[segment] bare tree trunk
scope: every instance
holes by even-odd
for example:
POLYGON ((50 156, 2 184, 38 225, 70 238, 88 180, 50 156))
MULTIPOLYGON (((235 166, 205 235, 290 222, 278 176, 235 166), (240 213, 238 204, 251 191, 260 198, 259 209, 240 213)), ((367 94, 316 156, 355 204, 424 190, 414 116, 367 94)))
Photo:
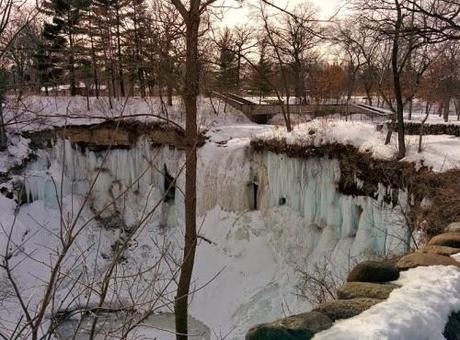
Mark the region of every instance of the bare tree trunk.
POLYGON ((99 81, 97 69, 97 62, 93 36, 92 28, 92 24, 90 21, 90 27, 89 34, 90 38, 91 54, 92 61, 93 73, 94 86, 96 98, 99 98, 100 94, 99 93, 99 81))
POLYGON ((457 118, 457 120, 460 120, 460 99, 455 99, 454 101, 455 107, 457 118))
POLYGON ((424 125, 425 123, 428 118, 430 111, 430 104, 427 100, 425 108, 425 116, 420 125, 419 137, 418 148, 418 153, 421 153, 422 151, 422 142, 424 125))
POLYGON ((412 119, 413 105, 413 101, 412 97, 409 101, 408 116, 408 120, 411 120, 412 119))
POLYGON ((7 140, 6 131, 4 123, 3 110, 3 104, 4 100, 0 98, 0 151, 2 151, 6 150, 7 146, 7 140))
POLYGON ((88 84, 87 83, 85 89, 86 99, 87 111, 90 111, 89 93, 89 89, 90 85, 88 84))
POLYGON ((365 89, 368 103, 371 107, 373 103, 372 99, 372 96, 370 88, 368 88, 366 87, 365 89))
POLYGON ((448 97, 447 97, 445 101, 444 107, 443 110, 443 118, 444 122, 448 122, 449 118, 450 100, 452 98, 448 97))
POLYGON ((125 97, 125 91, 123 75, 122 53, 121 52, 121 35, 120 28, 121 22, 119 10, 118 6, 117 4, 116 13, 116 31, 117 47, 117 51, 118 73, 119 81, 120 93, 121 97, 125 97))
POLYGON ((238 46, 237 63, 237 71, 236 86, 238 90, 239 91, 240 91, 240 87, 241 67, 241 60, 242 46, 238 46))
POLYGON ((184 18, 186 26, 186 60, 185 79, 183 96, 186 112, 186 129, 185 133, 186 167, 185 192, 185 240, 183 258, 175 302, 175 314, 176 336, 177 340, 186 340, 188 331, 188 298, 193 270, 197 242, 196 221, 196 178, 197 156, 196 152, 197 138, 197 124, 196 120, 197 110, 197 97, 199 93, 199 71, 198 48, 198 36, 200 20, 200 0, 195 0, 190 2, 190 9, 187 13, 184 18))
POLYGON ((170 82, 171 81, 168 81, 167 88, 167 104, 168 106, 172 106, 173 104, 173 98, 172 100, 173 94, 173 88, 170 82))
POLYGON ((406 153, 405 138, 404 124, 403 107, 404 107, 403 103, 400 73, 398 62, 399 54, 399 33, 401 28, 402 22, 402 16, 400 4, 397 1, 395 2, 398 15, 398 18, 396 22, 395 31, 393 39, 393 43, 391 61, 392 65, 394 92, 396 103, 396 115, 398 135, 398 159, 404 158, 406 153))
POLYGON ((75 55, 73 38, 72 34, 69 34, 69 46, 70 50, 69 63, 70 69, 69 67, 70 79, 70 95, 75 97, 76 93, 76 86, 75 65, 75 55))

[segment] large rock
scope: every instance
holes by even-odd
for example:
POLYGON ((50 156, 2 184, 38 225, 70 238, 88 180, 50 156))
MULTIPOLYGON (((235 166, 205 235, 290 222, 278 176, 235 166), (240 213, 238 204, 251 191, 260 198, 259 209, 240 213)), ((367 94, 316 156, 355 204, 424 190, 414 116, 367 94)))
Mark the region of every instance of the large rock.
POLYGON ((369 298, 378 299, 387 299, 389 295, 394 289, 399 288, 399 286, 394 284, 384 284, 364 282, 346 282, 342 287, 337 290, 337 295, 339 299, 369 298))
POLYGON ((460 340, 460 312, 456 312, 458 313, 452 313, 449 317, 447 324, 446 324, 444 329, 443 336, 448 340, 460 340))
POLYGON ((332 320, 324 314, 315 311, 311 312, 295 315, 269 323, 258 325, 250 329, 246 335, 245 340, 307 340, 312 338, 314 334, 323 330, 330 328, 332 325, 332 320))
POLYGON ((452 247, 456 248, 460 248, 460 232, 450 232, 446 233, 440 234, 432 238, 428 243, 428 245, 435 245, 452 247))
POLYGON ((398 261, 397 266, 400 270, 405 270, 416 267, 420 266, 443 265, 452 265, 460 267, 460 263, 450 257, 446 256, 429 253, 416 252, 404 256, 398 261))
POLYGON ((430 245, 428 245, 417 251, 419 252, 426 253, 430 253, 447 256, 453 255, 458 253, 460 250, 459 248, 455 248, 446 246, 430 245))
POLYGON ((456 222, 449 224, 445 229, 446 232, 460 232, 460 222, 456 222))
POLYGON ((347 282, 370 282, 381 283, 395 280, 399 278, 399 272, 395 266, 389 263, 384 262, 370 261, 367 261, 357 264, 349 274, 347 278, 347 282))
POLYGON ((341 319, 345 319, 350 318, 359 314, 368 309, 372 306, 384 300, 379 299, 362 298, 355 298, 357 299, 343 300, 336 300, 328 302, 323 303, 312 310, 328 315, 327 316, 333 321, 341 319))

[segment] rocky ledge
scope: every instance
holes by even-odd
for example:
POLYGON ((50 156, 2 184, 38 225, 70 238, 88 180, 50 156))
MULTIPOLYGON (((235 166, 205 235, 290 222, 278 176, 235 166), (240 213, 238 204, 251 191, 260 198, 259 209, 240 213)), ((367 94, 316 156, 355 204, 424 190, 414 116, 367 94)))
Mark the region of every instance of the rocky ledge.
MULTIPOLYGON (((309 312, 291 316, 271 322, 258 325, 250 329, 246 336, 246 340, 309 340, 317 333, 331 327, 334 321, 353 317, 357 315, 388 298, 392 291, 400 286, 390 282, 398 279, 401 271, 421 266, 442 265, 451 265, 460 267, 460 263, 450 256, 460 253, 460 222, 449 224, 443 233, 432 238, 426 246, 402 257, 394 264, 386 262, 366 261, 358 264, 351 270, 344 285, 337 290, 337 300, 325 302, 315 307, 309 312)), ((460 312, 451 314, 443 334, 447 340, 460 340, 460 312)))

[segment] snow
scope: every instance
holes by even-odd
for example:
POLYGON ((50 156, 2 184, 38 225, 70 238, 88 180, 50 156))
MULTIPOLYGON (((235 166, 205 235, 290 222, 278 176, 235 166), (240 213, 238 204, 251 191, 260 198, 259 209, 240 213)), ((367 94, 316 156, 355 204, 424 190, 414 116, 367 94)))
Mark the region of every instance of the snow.
MULTIPOLYGON (((334 185, 341 173, 337 161, 324 159, 292 159, 270 153, 252 153, 249 145, 252 137, 272 128, 250 124, 233 125, 210 128, 207 142, 198 152, 198 216, 199 234, 211 242, 199 241, 194 276, 190 312, 205 331, 197 340, 224 336, 228 339, 242 339, 250 326, 292 314, 307 311, 309 303, 296 295, 299 276, 298 269, 308 269, 316 263, 329 262, 338 276, 343 276, 355 262, 365 258, 404 251, 405 232, 399 212, 382 202, 387 189, 381 187, 377 198, 344 196, 337 192, 334 185), (253 189, 250 184, 255 176, 259 184, 258 210, 253 210, 253 189), (286 203, 280 205, 283 196, 286 203)), ((141 139, 132 150, 113 150, 109 153, 77 150, 67 141, 60 141, 50 149, 39 151, 37 160, 29 164, 24 172, 26 190, 30 203, 19 207, 15 229, 15 238, 19 244, 24 235, 34 232, 34 239, 24 244, 24 251, 46 259, 48 249, 59 247, 56 237, 60 229, 60 215, 56 192, 62 195, 63 216, 74 219, 95 179, 87 204, 83 207, 80 224, 87 223, 66 263, 78 262, 72 267, 72 273, 77 273, 89 267, 92 275, 102 276, 108 263, 101 255, 111 254, 111 246, 124 235, 123 228, 135 225, 160 201, 159 207, 134 237, 133 244, 126 253, 127 262, 120 264, 119 272, 134 274, 160 257, 163 244, 171 244, 170 258, 179 259, 183 235, 184 212, 183 197, 184 178, 182 172, 178 177, 175 203, 162 202, 163 188, 163 168, 165 164, 172 175, 178 174, 184 161, 182 152, 170 148, 153 146, 146 140, 141 139), (116 221, 116 228, 105 228, 93 219, 95 212, 109 205, 101 217, 108 218, 118 214, 123 224, 116 221), (77 260, 81 254, 81 249, 86 249, 84 265, 77 260), (120 198, 112 205, 114 197, 120 198)), ((48 268, 19 254, 16 261, 21 261, 21 271, 17 270, 18 279, 38 304, 40 292, 32 283, 48 278, 48 268)), ((131 286, 147 289, 152 282, 169 282, 172 273, 165 262, 154 272, 145 274, 145 282, 128 281, 117 288, 121 290, 131 286)), ((15 203, 2 198, 11 204, 0 206, 1 223, 7 227, 11 225, 15 203)), ((162 314, 148 319, 142 332, 148 332, 151 325, 168 325, 162 314)), ((66 302, 71 309, 78 303, 97 303, 97 294, 90 294, 86 298, 66 302)), ((170 300, 157 312, 170 313, 174 288, 173 283, 165 296, 170 300)), ((127 292, 114 290, 108 301, 128 299, 127 292)), ((68 283, 60 286, 58 296, 66 296, 68 283)), ((73 291, 85 293, 85 287, 78 285, 73 291)), ((15 313, 11 307, 8 317, 14 320, 15 313)), ((93 280, 91 275, 84 280, 93 280)))
MULTIPOLYGON (((8 129, 15 131, 25 131, 46 129, 54 126, 77 125, 85 125, 103 122, 108 119, 133 119, 145 122, 170 120, 184 126, 185 122, 184 106, 182 100, 178 97, 173 97, 173 106, 168 106, 157 97, 150 97, 146 98, 134 97, 115 99, 111 98, 112 108, 107 97, 89 97, 89 110, 87 106, 86 97, 77 96, 73 97, 67 96, 28 96, 17 102, 14 97, 9 99, 5 111, 5 119, 8 125, 8 129)), ((197 120, 203 130, 214 126, 227 125, 237 122, 245 123, 249 121, 242 113, 230 107, 224 108, 224 104, 218 98, 211 99, 204 97, 198 97, 198 115, 197 120)))
MULTIPOLYGON (((396 153, 395 138, 389 146, 382 145, 386 133, 377 131, 374 124, 331 119, 316 120, 296 126, 292 134, 279 127, 252 124, 242 115, 231 111, 223 112, 223 106, 216 102, 218 116, 214 112, 208 99, 200 98, 200 126, 207 129, 207 142, 198 151, 198 222, 200 239, 197 252, 192 289, 190 312, 197 335, 194 340, 217 338, 242 339, 250 326, 309 310, 309 303, 296 295, 299 278, 298 269, 307 270, 316 263, 331 263, 338 276, 343 277, 353 264, 360 260, 405 251, 407 237, 400 208, 387 205, 382 198, 391 190, 380 185, 376 198, 344 196, 335 189, 341 170, 337 161, 329 159, 296 159, 267 152, 257 153, 251 152, 250 143, 253 138, 283 138, 289 143, 316 145, 335 142, 353 145, 377 158, 391 159, 396 153), (254 210, 254 182, 258 183, 257 210, 254 210)), ((171 316, 175 285, 171 266, 180 258, 184 231, 183 173, 184 153, 166 146, 158 147, 141 138, 131 150, 80 151, 68 141, 58 141, 51 149, 37 151, 37 159, 27 165, 23 175, 29 203, 20 206, 0 195, 0 253, 5 249, 6 236, 14 223, 14 241, 19 247, 12 260, 19 265, 15 274, 33 309, 39 305, 43 287, 40 283, 49 277, 49 262, 55 260, 54 250, 61 246, 56 236, 61 230, 62 216, 71 221, 81 212, 77 225, 85 226, 65 261, 63 272, 72 274, 60 283, 56 301, 62 300, 65 307, 74 308, 81 304, 97 304, 98 296, 84 285, 88 282, 98 282, 108 266, 113 245, 126 235, 126 230, 144 220, 142 227, 135 234, 124 261, 116 267, 125 279, 110 291, 108 301, 129 302, 132 286, 137 288, 139 311, 152 306, 156 312, 131 334, 132 339, 156 336, 160 339, 173 338, 171 316), (173 176, 178 175, 175 202, 164 202, 164 165, 173 176), (167 285, 167 289, 159 304, 150 306, 144 293, 153 288, 156 292, 167 285), (143 271, 161 258, 166 245, 171 248, 166 259, 145 274, 139 282, 134 274, 143 271), (105 208, 100 217, 111 219, 111 227, 96 219, 96 212, 105 208), (85 281, 73 287, 71 280, 83 272, 85 281), (71 286, 74 293, 74 301, 66 295, 71 286), (26 255, 31 253, 41 263, 26 255), (153 214, 145 217, 158 204, 153 214)), ((90 114, 85 109, 85 98, 57 98, 29 97, 24 113, 24 121, 11 125, 12 130, 40 129, 72 123, 89 124, 107 118, 125 116, 147 121, 157 119, 153 114, 162 114, 159 101, 130 98, 125 107, 120 101, 109 111, 106 99, 92 99, 90 114)), ((431 164, 437 172, 459 165, 459 139, 448 136, 425 136, 424 153, 414 153, 415 145, 410 136, 407 160, 431 164)), ((0 165, 7 169, 29 155, 28 141, 11 134, 9 150, 0 155, 0 165)), ((0 311, 0 327, 10 326, 18 317, 18 302, 9 297, 0 311)), ((183 125, 180 102, 169 111, 169 117, 183 125)), ((0 288, 6 288, 3 272, 0 276, 0 288)), ((401 189, 397 194, 404 203, 406 193, 401 189)))
MULTIPOLYGON (((288 133, 284 128, 275 127, 255 137, 262 140, 277 139, 284 140, 289 144, 310 145, 317 146, 336 143, 355 146, 360 152, 369 152, 376 159, 395 159, 397 152, 397 134, 393 133, 391 144, 385 145, 386 131, 382 130, 378 131, 374 124, 364 122, 327 119, 315 119, 313 121, 295 126, 292 132, 288 133)), ((422 138, 422 153, 417 153, 419 136, 405 136, 406 141, 407 155, 402 160, 425 165, 432 168, 434 172, 441 172, 460 167, 460 138, 448 135, 429 135, 422 138)))
POLYGON ((0 152, 0 173, 6 174, 10 169, 23 163, 24 160, 30 155, 31 151, 29 147, 30 140, 21 136, 17 134, 7 134, 8 142, 7 150, 0 152))
POLYGON ((340 339, 342 340, 367 339, 392 340, 409 339, 421 339, 436 340, 444 339, 443 332, 450 314, 460 310, 460 270, 453 266, 431 266, 427 267, 418 267, 401 273, 399 279, 394 282, 403 286, 393 291, 387 300, 376 305, 353 318, 335 322, 332 328, 315 335, 314 340, 340 339))

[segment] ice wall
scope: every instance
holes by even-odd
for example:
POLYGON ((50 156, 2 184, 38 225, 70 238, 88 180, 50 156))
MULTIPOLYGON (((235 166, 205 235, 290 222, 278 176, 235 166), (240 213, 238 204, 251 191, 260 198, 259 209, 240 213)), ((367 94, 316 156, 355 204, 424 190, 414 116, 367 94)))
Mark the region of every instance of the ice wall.
MULTIPOLYGON (((164 194, 165 166, 171 176, 177 176, 177 186, 182 187, 183 175, 180 168, 182 153, 173 147, 153 145, 146 140, 140 140, 132 149, 97 150, 99 151, 83 150, 66 140, 60 140, 52 149, 39 151, 38 161, 31 164, 26 170, 24 176, 24 181, 27 198, 29 202, 40 200, 44 201, 48 207, 57 207, 59 200, 69 195, 88 196, 92 208, 98 212, 102 211, 101 217, 107 217, 114 213, 122 214, 127 225, 132 224, 139 220, 141 211, 147 211, 150 206, 161 202, 164 194), (128 204, 132 209, 125 209, 128 204)), ((163 204, 158 210, 165 214, 165 223, 172 218, 181 217, 183 213, 182 205, 168 204, 163 204)))
MULTIPOLYGON (((303 221, 305 230, 315 233, 319 232, 319 238, 314 248, 326 249, 329 253, 342 250, 346 250, 349 256, 354 257, 366 252, 380 254, 385 254, 401 251, 407 238, 400 209, 384 202, 384 197, 389 189, 380 186, 376 199, 366 196, 351 196, 341 194, 337 189, 341 174, 338 160, 324 158, 307 160, 292 158, 267 152, 262 155, 263 161, 266 166, 259 174, 262 183, 260 195, 261 209, 265 210, 283 204, 300 215, 303 221)), ((405 191, 398 192, 399 201, 405 203, 405 191)))
MULTIPOLYGON (((364 257, 400 252, 406 247, 407 234, 400 208, 386 203, 383 199, 389 189, 380 186, 376 197, 342 195, 336 188, 341 175, 339 161, 327 158, 297 159, 269 152, 253 153, 246 142, 237 141, 222 147, 210 142, 199 150, 198 165, 198 190, 197 205, 201 223, 212 220, 211 211, 216 208, 226 212, 244 216, 256 210, 259 222, 250 217, 250 223, 260 226, 255 232, 266 236, 274 250, 282 254, 294 266, 308 266, 325 260, 332 261, 344 274, 350 265, 364 257)), ((66 140, 58 142, 51 150, 41 150, 37 161, 27 168, 25 176, 25 187, 29 201, 42 200, 50 207, 57 207, 57 197, 72 195, 84 196, 90 193, 90 204, 95 211, 103 211, 102 218, 115 213, 120 214, 128 227, 141 219, 143 214, 159 202, 160 206, 155 213, 160 224, 178 227, 182 226, 184 213, 183 200, 183 152, 168 146, 156 146, 142 139, 130 150, 81 151, 66 140), (174 202, 164 203, 161 198, 164 194, 164 166, 174 176, 178 174, 176 196, 174 202)), ((406 202, 405 192, 399 191, 399 202, 406 202)))
MULTIPOLYGON (((228 334, 227 339, 242 339, 249 326, 281 317, 287 313, 298 313, 308 311, 308 302, 297 297, 298 269, 307 270, 316 263, 329 262, 338 276, 343 276, 358 259, 400 251, 404 246, 405 234, 399 209, 385 203, 383 199, 388 190, 381 186, 376 199, 365 196, 346 196, 336 190, 340 176, 339 161, 329 159, 296 159, 268 152, 254 153, 249 146, 249 139, 233 139, 224 144, 208 142, 198 151, 198 232, 200 236, 194 273, 193 287, 206 287, 197 291, 191 300, 191 314, 210 328, 213 334, 228 334)), ((168 225, 166 236, 175 246, 180 257, 183 235, 183 152, 167 146, 155 146, 145 140, 141 140, 129 150, 105 150, 99 151, 81 150, 66 141, 59 141, 51 150, 41 150, 38 159, 25 170, 25 185, 29 201, 43 201, 49 210, 58 209, 57 197, 65 196, 68 201, 74 194, 81 200, 88 194, 93 212, 108 206, 103 217, 119 214, 127 226, 137 223, 156 203, 161 204, 147 228, 137 238, 138 244, 129 251, 133 263, 145 261, 156 257, 150 239, 161 233, 159 226, 168 225), (164 203, 164 165, 173 177, 179 173, 175 200, 164 203)), ((405 199, 405 192, 398 192, 402 203, 405 199)), ((114 241, 109 234, 107 245, 114 241)))
MULTIPOLYGON (((324 158, 301 159, 289 157, 268 152, 258 153, 251 153, 248 148, 236 148, 230 152, 220 152, 217 157, 207 157, 207 161, 200 164, 202 168, 199 200, 202 214, 216 206, 227 211, 238 213, 257 209, 260 213, 268 230, 262 231, 273 234, 273 244, 280 251, 288 254, 292 252, 292 257, 301 257, 306 263, 326 257, 342 259, 345 266, 345 259, 351 261, 361 256, 384 255, 394 252, 401 252, 406 246, 407 234, 401 209, 385 202, 383 197, 393 190, 380 185, 376 197, 343 195, 337 189, 341 174, 339 162, 333 159, 324 158), (292 246, 298 243, 303 246, 302 252, 292 246)), ((402 205, 406 200, 406 192, 398 190, 397 195, 402 205)))

